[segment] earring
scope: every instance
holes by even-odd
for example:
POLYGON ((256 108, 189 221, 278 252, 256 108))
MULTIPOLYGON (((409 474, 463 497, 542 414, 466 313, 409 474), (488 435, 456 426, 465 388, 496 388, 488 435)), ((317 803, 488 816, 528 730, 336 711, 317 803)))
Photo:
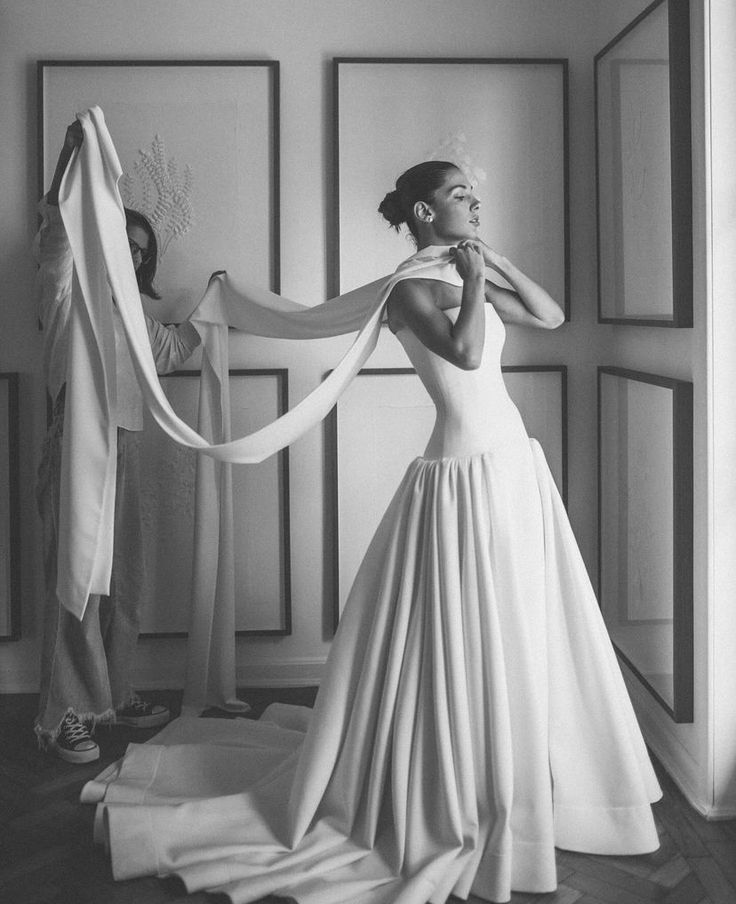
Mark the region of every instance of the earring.
POLYGON ((426 222, 428 223, 431 223, 433 220, 433 216, 429 216, 426 218, 426 222))

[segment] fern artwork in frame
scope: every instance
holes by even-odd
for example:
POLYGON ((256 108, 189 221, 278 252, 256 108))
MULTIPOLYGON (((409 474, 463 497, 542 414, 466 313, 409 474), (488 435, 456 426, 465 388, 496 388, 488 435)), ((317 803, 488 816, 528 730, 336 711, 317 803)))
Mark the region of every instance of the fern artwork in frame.
POLYGON ((119 184, 123 204, 144 213, 155 227, 159 248, 159 264, 155 285, 161 300, 143 299, 149 314, 167 323, 185 320, 202 296, 211 272, 222 269, 247 275, 249 282, 279 292, 279 70, 277 61, 260 60, 220 61, 39 61, 37 65, 39 158, 38 165, 39 196, 48 188, 66 129, 77 113, 96 105, 102 109, 124 172, 119 184))

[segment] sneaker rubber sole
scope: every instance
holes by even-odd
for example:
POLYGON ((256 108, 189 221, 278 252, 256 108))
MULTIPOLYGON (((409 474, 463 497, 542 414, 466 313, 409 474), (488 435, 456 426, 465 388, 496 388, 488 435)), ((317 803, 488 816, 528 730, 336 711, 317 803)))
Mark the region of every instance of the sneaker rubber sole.
POLYGON ((164 712, 141 716, 130 716, 118 715, 116 719, 117 724, 135 728, 148 728, 157 727, 165 724, 170 721, 171 713, 167 708, 164 712))
POLYGON ((99 747, 95 742, 94 746, 87 749, 79 750, 69 749, 52 742, 50 748, 55 755, 67 762, 75 764, 82 764, 92 762, 98 760, 100 756, 100 751, 99 747))

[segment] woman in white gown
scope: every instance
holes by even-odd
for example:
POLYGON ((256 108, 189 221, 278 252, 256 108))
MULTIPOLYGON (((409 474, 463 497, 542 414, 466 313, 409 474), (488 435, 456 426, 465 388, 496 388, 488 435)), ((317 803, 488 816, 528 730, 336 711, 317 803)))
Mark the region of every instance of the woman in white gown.
POLYGON ((556 887, 554 846, 599 854, 642 854, 658 847, 650 805, 660 794, 595 597, 542 450, 527 434, 503 383, 500 365, 505 321, 543 328, 559 326, 563 314, 546 292, 478 239, 479 203, 461 172, 451 164, 433 162, 416 166, 403 175, 379 208, 392 225, 408 224, 422 254, 433 246, 452 246, 459 280, 406 279, 396 285, 387 303, 388 320, 437 407, 437 420, 427 448, 409 467, 372 541, 346 605, 312 715, 277 705, 260 722, 178 719, 150 744, 133 748, 105 779, 98 829, 109 845, 116 879, 152 873, 180 875, 189 890, 213 890, 240 904, 272 894, 311 904, 442 904, 452 895, 504 903, 513 891, 548 892, 556 887), (501 289, 486 278, 486 267, 501 273, 514 290, 501 289))

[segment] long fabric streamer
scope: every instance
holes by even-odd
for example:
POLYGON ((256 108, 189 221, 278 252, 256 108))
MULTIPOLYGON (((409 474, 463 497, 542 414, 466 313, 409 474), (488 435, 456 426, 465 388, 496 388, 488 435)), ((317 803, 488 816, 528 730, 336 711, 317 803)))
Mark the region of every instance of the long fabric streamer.
POLYGON ((204 453, 198 456, 191 614, 184 705, 190 710, 208 704, 238 708, 235 692, 234 557, 232 520, 231 463, 258 463, 290 444, 322 420, 376 347, 386 300, 396 283, 405 278, 422 277, 462 285, 446 246, 427 248, 405 261, 394 274, 311 308, 262 289, 221 276, 213 278, 191 319, 202 337, 203 351, 198 430, 191 429, 171 408, 157 376, 128 245, 124 210, 117 183, 123 173, 100 107, 94 107, 79 116, 85 137, 67 169, 59 195, 60 209, 73 253, 75 268, 64 433, 57 593, 63 605, 81 619, 90 593, 108 594, 111 574, 115 478, 115 366, 112 297, 119 309, 143 399, 157 423, 176 442, 204 453), (292 339, 325 338, 357 331, 356 339, 330 375, 299 404, 266 426, 234 441, 231 437, 228 373, 228 327, 261 336, 292 339))

